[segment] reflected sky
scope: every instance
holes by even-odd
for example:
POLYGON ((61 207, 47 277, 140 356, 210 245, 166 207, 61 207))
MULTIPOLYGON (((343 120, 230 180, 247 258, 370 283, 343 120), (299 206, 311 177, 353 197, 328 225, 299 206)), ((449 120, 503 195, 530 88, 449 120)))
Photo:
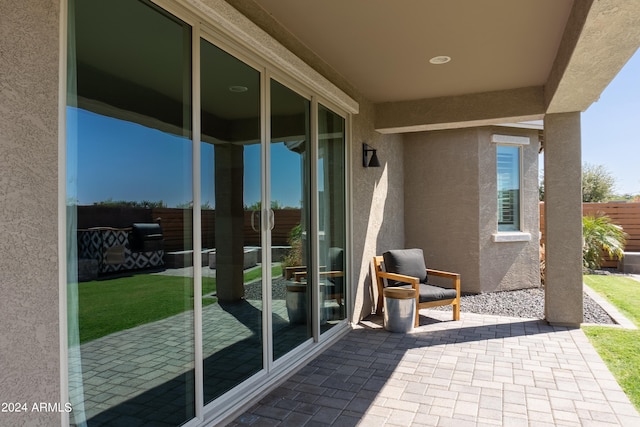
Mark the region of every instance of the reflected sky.
MULTIPOLYGON (((167 207, 186 206, 193 198, 184 196, 192 193, 191 144, 189 139, 131 122, 105 116, 81 109, 68 106, 67 143, 67 183, 68 199, 77 201, 78 205, 89 205, 105 201, 163 201, 167 207), (73 141, 87 141, 78 147, 73 141), (76 176, 81 176, 82 180, 78 181, 76 176)), ((282 207, 300 207, 301 200, 300 155, 287 149, 283 143, 271 144, 272 170, 272 199, 282 207), (297 179, 290 178, 292 173, 299 174, 297 179)), ((260 200, 260 144, 245 145, 245 171, 244 200, 246 206, 251 206, 260 200)), ((214 179, 214 150, 212 144, 201 144, 202 204, 215 208, 214 179)))

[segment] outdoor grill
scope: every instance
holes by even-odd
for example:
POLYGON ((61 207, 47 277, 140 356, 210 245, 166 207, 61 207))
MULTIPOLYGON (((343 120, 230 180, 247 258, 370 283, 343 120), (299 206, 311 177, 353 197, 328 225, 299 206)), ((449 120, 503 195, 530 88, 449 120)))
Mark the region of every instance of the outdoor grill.
POLYGON ((164 242, 162 230, 160 224, 154 223, 134 223, 129 238, 130 250, 133 252, 147 252, 163 250, 163 246, 164 242))

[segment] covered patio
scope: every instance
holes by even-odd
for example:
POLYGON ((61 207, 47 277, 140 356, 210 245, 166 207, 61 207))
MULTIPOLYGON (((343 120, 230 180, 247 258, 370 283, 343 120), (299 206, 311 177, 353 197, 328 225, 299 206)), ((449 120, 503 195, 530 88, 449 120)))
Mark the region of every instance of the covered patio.
MULTIPOLYGON (((3 402, 46 402, 63 406, 74 401, 73 411, 1 414, 0 424, 70 425, 83 407, 101 403, 72 389, 75 334, 79 317, 76 306, 75 190, 85 177, 98 177, 97 183, 113 183, 121 171, 143 171, 147 165, 163 177, 176 170, 176 207, 193 213, 179 228, 194 275, 185 279, 184 306, 194 314, 180 328, 180 342, 160 345, 177 360, 186 352, 191 378, 181 388, 144 401, 155 416, 166 409, 165 400, 180 404, 182 411, 171 425, 409 425, 640 425, 640 418, 578 327, 583 322, 581 246, 581 116, 640 46, 640 2, 621 0, 453 0, 392 2, 381 0, 128 0, 112 1, 28 0, 0 5, 1 53, 7 59, 0 83, 0 202, 2 321, 3 402), (208 320, 212 330, 229 320, 227 348, 236 350, 231 309, 209 320, 201 300, 203 248, 208 250, 207 205, 200 191, 217 179, 230 203, 217 205, 219 241, 240 241, 245 204, 238 196, 243 182, 253 182, 257 226, 264 255, 277 245, 270 208, 278 199, 271 170, 293 171, 292 163, 304 166, 296 176, 307 217, 311 283, 316 285, 306 340, 278 358, 279 323, 283 300, 273 296, 270 269, 264 269, 259 328, 247 327, 246 334, 260 339, 255 373, 220 396, 207 387, 223 384, 217 371, 209 378, 208 320), (371 258, 394 248, 424 248, 428 266, 461 274, 461 292, 482 293, 539 286, 538 148, 544 147, 546 264, 544 321, 463 314, 461 322, 449 322, 450 314, 434 312, 410 335, 389 334, 371 316, 377 301, 371 278, 371 258), (102 144, 112 150, 120 140, 136 167, 118 166, 97 174, 91 166, 108 164, 101 155, 77 147, 77 135, 90 148, 95 140, 73 122, 85 103, 102 112, 99 118, 123 120, 123 132, 141 143, 138 157, 118 135, 102 144), (320 281, 331 248, 344 249, 340 322, 323 334, 320 281), (277 165, 272 154, 304 139, 309 145, 309 157, 277 165), (377 150, 379 168, 363 164, 364 146, 377 150), (253 146, 255 166, 242 168, 241 148, 253 146), (295 123, 305 132, 279 133, 277 123, 295 123), (521 185, 510 189, 497 175, 504 170, 521 185), (225 147, 203 168, 203 153, 215 154, 209 143, 225 147), (247 95, 252 107, 240 112, 234 97, 247 95), (145 155, 163 151, 166 168, 145 155), (172 149, 159 150, 158 130, 172 149), (208 90, 214 84, 232 103, 208 90), (253 181, 245 180, 244 171, 258 171, 253 181), (141 122, 151 136, 136 136, 141 122), (226 79, 246 76, 251 84, 226 79)), ((227 261, 229 300, 241 300, 243 250, 237 250, 227 261)), ((90 376, 95 386, 114 389, 112 379, 132 385, 147 380, 119 366, 118 378, 90 376)), ((171 187, 123 178, 117 189, 136 186, 138 201, 150 200, 145 191, 171 187)), ((135 357, 157 378, 155 349, 149 344, 135 357)), ((114 348, 103 347, 97 364, 107 372, 117 358, 114 348)), ((114 126, 89 120, 87 128, 101 135, 114 126)), ((229 357, 235 368, 248 367, 241 358, 229 357)), ((230 369, 226 361, 215 366, 226 374, 230 369)), ((218 250, 216 279, 222 279, 218 250)), ((156 421, 144 416, 138 426, 156 421)), ((145 338, 158 337, 147 328, 145 338)), ((126 414, 140 415, 129 406, 126 414)))
POLYGON ((345 337, 232 421, 231 426, 258 426, 283 425, 310 426, 323 425, 346 426, 478 426, 482 425, 527 426, 640 426, 640 416, 580 329, 553 326, 542 320, 503 317, 464 313, 460 322, 449 322, 450 313, 423 309, 421 325, 409 334, 393 334, 382 329, 379 318, 373 317, 362 322, 345 337))

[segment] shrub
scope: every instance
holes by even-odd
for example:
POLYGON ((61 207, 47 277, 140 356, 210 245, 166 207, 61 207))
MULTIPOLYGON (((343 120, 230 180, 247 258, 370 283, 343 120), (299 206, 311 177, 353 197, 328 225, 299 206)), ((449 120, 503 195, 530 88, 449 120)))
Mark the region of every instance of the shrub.
POLYGON ((302 238, 302 228, 300 223, 291 229, 288 237, 288 241, 291 247, 291 248, 287 255, 284 259, 282 263, 283 267, 290 267, 303 265, 302 262, 303 249, 302 247, 303 243, 302 238))
POLYGON ((606 254, 611 258, 616 258, 621 259, 624 255, 624 251, 627 235, 620 225, 612 223, 610 218, 606 216, 584 216, 582 220, 583 228, 583 267, 590 269, 599 269, 604 259, 604 254, 606 254))

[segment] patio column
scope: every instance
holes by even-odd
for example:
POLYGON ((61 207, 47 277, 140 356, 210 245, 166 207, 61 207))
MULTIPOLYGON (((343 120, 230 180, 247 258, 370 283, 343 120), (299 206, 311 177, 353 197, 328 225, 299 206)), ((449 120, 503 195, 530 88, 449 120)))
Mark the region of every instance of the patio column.
POLYGON ((243 275, 244 249, 244 207, 243 200, 244 152, 244 147, 230 144, 216 144, 215 149, 215 191, 216 195, 215 218, 216 264, 216 283, 218 299, 222 302, 233 302, 240 301, 244 294, 243 275))
POLYGON ((578 326, 583 320, 582 240, 581 144, 580 112, 546 115, 544 120, 545 228, 546 277, 545 284, 545 318, 551 324, 573 326, 578 326))

